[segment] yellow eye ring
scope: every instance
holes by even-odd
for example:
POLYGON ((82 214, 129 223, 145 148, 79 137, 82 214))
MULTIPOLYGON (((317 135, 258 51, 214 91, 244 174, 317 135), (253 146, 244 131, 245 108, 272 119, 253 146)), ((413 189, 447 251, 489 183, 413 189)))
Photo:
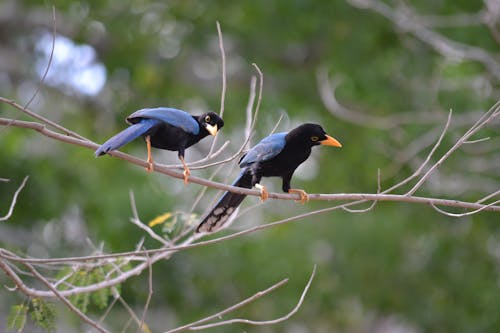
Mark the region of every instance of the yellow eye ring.
POLYGON ((312 136, 311 139, 311 141, 315 142, 319 140, 319 137, 317 136, 312 136))
POLYGON ((205 122, 209 123, 211 119, 209 115, 208 114, 205 118, 205 122))

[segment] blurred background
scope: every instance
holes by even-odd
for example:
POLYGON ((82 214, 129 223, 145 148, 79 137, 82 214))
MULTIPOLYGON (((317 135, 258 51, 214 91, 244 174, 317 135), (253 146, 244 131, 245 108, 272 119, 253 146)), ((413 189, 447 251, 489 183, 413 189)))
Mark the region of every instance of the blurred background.
MULTIPOLYGON (((125 127, 125 116, 143 107, 172 106, 194 114, 220 110, 221 62, 215 21, 221 24, 227 61, 227 90, 223 129, 217 142, 231 141, 221 158, 233 155, 243 141, 251 77, 257 74, 251 63, 256 63, 264 73, 263 99, 252 144, 268 134, 281 116, 280 132, 306 121, 318 122, 344 145, 342 149, 318 148, 295 174, 292 184, 311 193, 376 193, 378 168, 383 190, 411 175, 422 162, 442 130, 450 108, 454 112, 450 130, 437 153, 439 158, 499 97, 500 66, 498 61, 500 4, 495 0, 352 1, 191 1, 27 1, 3 0, 0 4, 0 96, 25 103, 30 99, 47 67, 53 40, 52 5, 56 8, 57 33, 51 68, 30 109, 100 144, 125 127)), ((185 251, 153 266, 154 291, 146 321, 153 332, 163 331, 221 310, 288 276, 291 281, 284 287, 235 313, 239 318, 270 319, 286 314, 295 305, 315 263, 318 267, 316 278, 299 312, 288 321, 269 327, 232 326, 213 330, 219 332, 500 332, 500 236, 498 213, 482 213, 460 218, 447 217, 426 206, 380 202, 372 211, 358 214, 334 211, 217 244, 185 251)), ((17 253, 42 257, 84 256, 101 247, 105 252, 132 251, 145 234, 129 221, 132 214, 128 191, 133 191, 141 219, 146 222, 166 212, 191 212, 194 199, 202 187, 157 174, 108 156, 96 159, 90 150, 54 141, 32 131, 3 126, 0 130, 0 177, 11 181, 0 183, 0 212, 7 212, 12 195, 26 175, 30 177, 11 218, 0 225, 0 245, 17 253)), ((416 194, 473 201, 500 189, 498 121, 481 132, 477 138, 491 136, 491 140, 457 151, 416 194)), ((327 202, 296 203, 270 200, 233 222, 231 232, 336 204, 327 202)), ((145 272, 121 285, 124 299, 140 314, 147 297, 149 275, 145 272)), ((61 308, 57 331, 88 332, 88 327, 61 308)), ((12 305, 23 301, 23 295, 1 291, 0 323, 12 305)), ((105 323, 120 332, 128 313, 117 305, 105 323)), ((186 151, 188 162, 203 157, 210 148, 211 138, 186 151)), ((192 213, 202 215, 218 193, 210 188, 192 213)), ((124 147, 125 152, 145 158, 145 144, 140 139, 124 147)), ((5 104, 0 104, 1 117, 29 120, 26 116, 5 104)), ((229 183, 238 170, 230 163, 214 179, 229 183)), ((156 162, 177 163, 176 152, 154 151, 156 162)), ((264 183, 274 191, 281 191, 281 181, 267 178, 264 183)), ((209 177, 216 168, 193 171, 196 176, 209 177)), ((258 197, 246 199, 244 208, 260 203, 258 197)), ((91 306, 89 314, 98 318, 103 311, 91 306)), ((160 245, 148 239, 144 245, 150 249, 160 245)), ((12 285, 2 274, 0 282, 12 285)))

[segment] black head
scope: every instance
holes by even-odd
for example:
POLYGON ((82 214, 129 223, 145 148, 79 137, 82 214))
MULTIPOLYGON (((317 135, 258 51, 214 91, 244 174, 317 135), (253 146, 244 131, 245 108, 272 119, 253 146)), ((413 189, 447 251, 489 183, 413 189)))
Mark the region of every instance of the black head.
POLYGON ((320 125, 311 123, 307 123, 299 126, 289 132, 286 137, 286 141, 294 141, 295 144, 300 145, 312 146, 319 145, 325 145, 337 147, 341 147, 342 146, 339 141, 328 135, 320 125))
POLYGON ((218 130, 219 130, 224 126, 224 122, 222 118, 217 114, 213 112, 208 112, 196 117, 195 117, 200 125, 201 128, 203 128, 209 133, 214 136, 217 134, 218 130))

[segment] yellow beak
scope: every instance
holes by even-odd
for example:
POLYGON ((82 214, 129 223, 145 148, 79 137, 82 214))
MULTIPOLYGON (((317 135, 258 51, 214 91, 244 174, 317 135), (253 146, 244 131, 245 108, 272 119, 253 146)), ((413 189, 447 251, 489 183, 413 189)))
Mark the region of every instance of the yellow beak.
POLYGON ((339 141, 332 137, 328 135, 326 135, 326 139, 325 139, 321 141, 320 142, 321 145, 324 145, 338 147, 342 147, 342 145, 339 141))
POLYGON ((217 124, 212 126, 213 125, 207 124, 205 125, 207 126, 205 126, 208 132, 213 136, 215 136, 217 134, 218 130, 217 124))

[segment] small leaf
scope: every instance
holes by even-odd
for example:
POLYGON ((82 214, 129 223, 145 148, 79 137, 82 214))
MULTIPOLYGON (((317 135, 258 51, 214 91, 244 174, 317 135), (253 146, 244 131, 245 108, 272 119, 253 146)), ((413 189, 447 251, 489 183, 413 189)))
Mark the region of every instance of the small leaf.
POLYGON ((23 304, 18 304, 20 305, 14 305, 12 306, 9 314, 7 320, 7 329, 10 330, 15 330, 18 332, 22 332, 26 323, 27 317, 28 307, 23 304))
POLYGON ((142 326, 141 330, 143 331, 141 332, 148 333, 152 333, 150 329, 149 330, 149 326, 145 323, 143 323, 142 326))
POLYGON ((55 308, 52 304, 47 302, 39 298, 35 298, 31 300, 32 309, 30 310, 31 318, 37 326, 45 329, 50 332, 55 331, 55 323, 56 313, 55 308))
MULTIPOLYGON (((92 293, 91 296, 92 300, 95 305, 101 309, 105 308, 107 306, 110 293, 109 288, 102 288, 92 293)), ((104 281, 105 278, 103 270, 100 268, 96 268, 98 269, 94 269, 91 273, 92 279, 92 283, 96 283, 104 281)))
POLYGON ((151 227, 153 227, 163 223, 172 216, 172 213, 168 212, 168 213, 163 214, 156 217, 147 224, 151 227))

